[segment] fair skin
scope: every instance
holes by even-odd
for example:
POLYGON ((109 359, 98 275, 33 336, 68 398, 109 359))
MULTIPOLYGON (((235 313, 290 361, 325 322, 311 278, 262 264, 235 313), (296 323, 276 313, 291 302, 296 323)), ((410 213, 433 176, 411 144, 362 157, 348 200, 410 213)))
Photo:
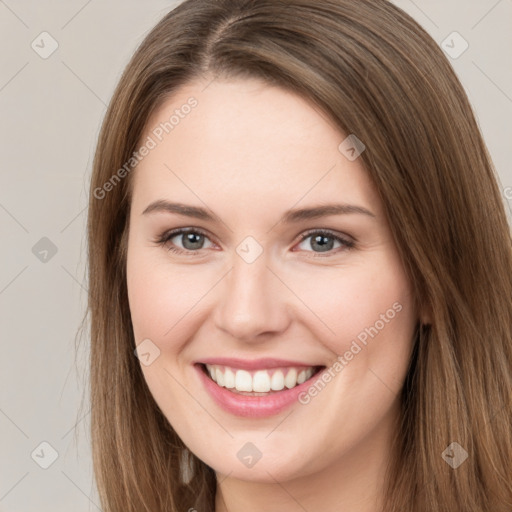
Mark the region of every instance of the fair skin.
POLYGON ((390 443, 399 409, 398 395, 406 375, 418 313, 414 310, 412 293, 377 194, 359 157, 351 162, 337 148, 346 137, 319 109, 292 93, 254 80, 218 80, 188 83, 154 111, 142 140, 193 96, 199 102, 139 164, 133 175, 127 266, 129 300, 136 345, 149 338, 161 352, 151 365, 140 367, 154 399, 186 446, 217 473, 216 512, 338 511, 377 512, 382 501, 385 468, 390 458, 390 443), (263 418, 239 417, 218 407, 200 380, 192 363, 206 357, 273 358, 293 359, 331 367, 337 356, 346 353, 359 333, 372 326, 397 302, 402 308, 309 404, 296 403, 277 415, 263 418), (346 213, 285 223, 280 221, 287 210, 329 204, 345 203, 362 207, 374 214, 346 213), (148 205, 159 200, 205 208, 220 220, 205 220, 163 211, 142 214, 148 205), (355 242, 349 250, 334 238, 326 238, 333 247, 324 253, 311 236, 301 241, 300 235, 319 228, 355 242), (180 228, 200 228, 199 242, 191 245, 185 235, 177 235, 160 245, 154 241, 165 231, 180 228), (263 253, 249 264, 235 250, 247 236, 252 236, 263 253), (236 453, 249 441, 263 454, 252 468, 241 463, 236 453), (183 250, 182 254, 171 253, 170 246, 183 250))

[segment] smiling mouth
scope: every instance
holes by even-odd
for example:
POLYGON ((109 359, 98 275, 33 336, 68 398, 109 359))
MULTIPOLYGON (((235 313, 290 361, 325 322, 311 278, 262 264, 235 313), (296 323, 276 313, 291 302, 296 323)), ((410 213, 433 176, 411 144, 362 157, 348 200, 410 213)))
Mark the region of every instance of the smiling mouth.
POLYGON ((249 396, 266 396, 278 393, 292 389, 313 378, 326 367, 322 366, 300 367, 286 367, 249 371, 235 368, 223 365, 211 365, 202 363, 198 363, 204 373, 220 387, 225 388, 229 391, 237 394, 249 396))

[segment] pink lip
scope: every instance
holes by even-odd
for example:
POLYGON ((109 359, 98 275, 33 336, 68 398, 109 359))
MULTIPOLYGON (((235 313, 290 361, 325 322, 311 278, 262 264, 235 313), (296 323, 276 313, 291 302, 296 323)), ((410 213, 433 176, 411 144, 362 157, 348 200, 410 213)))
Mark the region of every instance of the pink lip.
MULTIPOLYGON (((309 387, 313 379, 316 380, 321 372, 315 374, 303 383, 291 389, 287 389, 264 396, 254 396, 237 394, 230 391, 223 387, 217 385, 205 372, 201 364, 193 364, 206 389, 218 405, 226 411, 238 416, 253 418, 259 418, 271 416, 277 414, 298 401, 298 395, 309 387)), ((227 366, 235 365, 233 360, 229 360, 231 364, 227 366)), ((207 363, 210 364, 222 364, 220 363, 207 363)), ((278 365, 282 365, 282 360, 278 365)), ((302 364, 296 366, 305 366, 302 364)))
POLYGON ((318 365, 288 360, 271 358, 264 358, 252 360, 246 360, 234 358, 208 358, 195 362, 212 365, 221 365, 239 369, 249 370, 268 369, 280 367, 305 367, 318 366, 318 365))

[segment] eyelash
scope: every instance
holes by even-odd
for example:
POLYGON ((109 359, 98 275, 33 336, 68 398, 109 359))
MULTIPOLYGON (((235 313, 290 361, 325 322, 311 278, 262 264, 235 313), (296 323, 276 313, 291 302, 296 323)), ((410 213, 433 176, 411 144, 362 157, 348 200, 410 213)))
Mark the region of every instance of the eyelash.
MULTIPOLYGON (((355 247, 355 242, 344 238, 329 230, 321 229, 314 229, 302 234, 298 245, 313 235, 320 235, 332 238, 336 241, 340 242, 343 248, 339 247, 337 251, 327 251, 325 255, 311 251, 305 251, 308 252, 313 252, 314 256, 312 257, 329 257, 342 251, 349 251, 355 247)), ((207 233, 198 228, 179 228, 179 229, 163 232, 155 241, 155 243, 161 246, 165 246, 169 241, 171 239, 178 235, 190 233, 199 234, 205 237, 209 238, 207 233)), ((188 256, 192 256, 201 251, 184 250, 171 245, 167 249, 171 252, 178 254, 185 254, 188 256)))

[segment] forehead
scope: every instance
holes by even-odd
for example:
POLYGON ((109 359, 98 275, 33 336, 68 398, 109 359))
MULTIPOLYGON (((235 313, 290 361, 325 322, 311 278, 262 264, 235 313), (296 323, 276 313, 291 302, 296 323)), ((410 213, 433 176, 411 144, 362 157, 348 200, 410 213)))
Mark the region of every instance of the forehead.
POLYGON ((310 102, 284 89, 268 85, 260 80, 215 80, 211 82, 194 82, 176 90, 150 117, 140 143, 151 141, 152 148, 140 162, 134 172, 134 202, 155 200, 157 196, 173 198, 176 194, 185 195, 196 202, 202 196, 230 202, 237 201, 252 202, 257 206, 282 204, 284 210, 306 196, 312 201, 343 200, 344 198, 374 206, 377 200, 375 191, 360 159, 351 162, 339 148, 346 137, 320 109, 310 102))

